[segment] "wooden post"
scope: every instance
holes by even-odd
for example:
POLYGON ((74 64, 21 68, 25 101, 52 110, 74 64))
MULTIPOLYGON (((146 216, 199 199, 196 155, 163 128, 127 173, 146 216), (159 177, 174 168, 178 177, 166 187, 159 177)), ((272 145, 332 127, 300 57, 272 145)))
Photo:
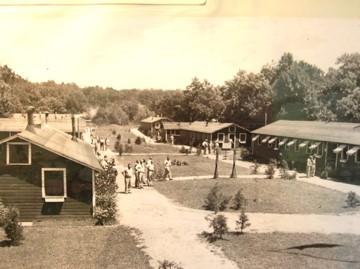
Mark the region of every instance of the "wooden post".
POLYGON ((234 140, 234 144, 233 157, 233 162, 232 171, 230 177, 231 178, 237 178, 236 165, 236 152, 237 140, 235 136, 234 140))
POLYGON ((327 172, 327 162, 328 148, 328 142, 326 142, 324 152, 325 150, 324 163, 324 171, 327 172))
POLYGON ((219 175, 218 174, 218 164, 219 152, 219 148, 216 148, 215 150, 216 154, 215 163, 215 169, 213 179, 217 179, 219 175))
POLYGON ((92 205, 93 209, 92 212, 93 216, 95 216, 96 200, 95 182, 95 172, 96 171, 92 170, 92 205))

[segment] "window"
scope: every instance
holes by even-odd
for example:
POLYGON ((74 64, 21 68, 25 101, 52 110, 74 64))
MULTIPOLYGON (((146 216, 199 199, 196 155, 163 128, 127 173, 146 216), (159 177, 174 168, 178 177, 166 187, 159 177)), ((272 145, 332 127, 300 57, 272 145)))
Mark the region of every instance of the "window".
POLYGON ((218 133, 217 135, 217 139, 220 141, 224 141, 224 137, 225 137, 224 133, 218 133))
POLYGON ((42 197, 46 199, 44 200, 47 202, 63 202, 65 197, 67 197, 66 178, 66 169, 64 168, 42 168, 42 197))
POLYGON ((247 138, 247 134, 245 133, 240 133, 239 136, 239 142, 242 144, 246 144, 247 138))
POLYGON ((26 142, 8 142, 7 145, 6 164, 9 165, 31 165, 31 144, 26 142))

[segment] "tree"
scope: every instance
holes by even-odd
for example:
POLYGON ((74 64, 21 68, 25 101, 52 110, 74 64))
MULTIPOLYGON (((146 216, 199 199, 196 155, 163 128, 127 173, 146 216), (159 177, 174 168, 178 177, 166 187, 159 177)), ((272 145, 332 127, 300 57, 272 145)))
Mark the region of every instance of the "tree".
POLYGON ((2 80, 0 80, 0 117, 8 117, 13 113, 18 111, 21 110, 21 105, 18 98, 17 97, 10 86, 2 80))
POLYGON ((225 103, 224 120, 232 122, 236 122, 247 125, 260 117, 263 118, 263 116, 270 106, 271 102, 271 89, 268 81, 263 74, 246 73, 245 71, 239 71, 232 80, 226 81, 224 86, 221 91, 223 99, 225 103))
POLYGON ((220 94, 219 90, 211 84, 205 79, 202 83, 198 78, 194 78, 190 84, 185 88, 184 95, 183 106, 187 115, 187 120, 192 121, 199 121, 210 120, 214 118, 218 120, 221 116, 224 108, 224 104, 220 94))

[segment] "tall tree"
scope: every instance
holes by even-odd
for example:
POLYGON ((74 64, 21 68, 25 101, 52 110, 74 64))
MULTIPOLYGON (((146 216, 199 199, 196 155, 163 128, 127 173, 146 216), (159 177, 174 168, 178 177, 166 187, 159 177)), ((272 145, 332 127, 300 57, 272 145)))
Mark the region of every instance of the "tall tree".
POLYGON ((222 89, 222 96, 225 103, 225 109, 223 117, 227 121, 236 122, 250 127, 255 120, 263 122, 264 115, 267 111, 271 103, 271 88, 267 79, 263 74, 246 73, 245 71, 239 71, 232 80, 226 81, 224 86, 222 89))

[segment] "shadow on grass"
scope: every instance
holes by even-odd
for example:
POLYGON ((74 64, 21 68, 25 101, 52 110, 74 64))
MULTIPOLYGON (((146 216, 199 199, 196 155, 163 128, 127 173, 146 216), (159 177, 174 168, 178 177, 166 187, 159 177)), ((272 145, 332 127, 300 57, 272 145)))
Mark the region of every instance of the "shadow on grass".
POLYGON ((8 247, 12 246, 12 245, 10 240, 3 240, 1 241, 0 242, 0 247, 8 247))
POLYGON ((320 243, 316 243, 314 244, 301 245, 287 248, 283 250, 269 250, 269 252, 281 253, 284 254, 300 256, 308 257, 321 260, 332 261, 339 262, 356 264, 360 263, 360 261, 356 260, 346 260, 331 258, 318 256, 310 254, 298 252, 291 252, 287 250, 297 250, 302 251, 306 249, 316 248, 321 249, 325 249, 339 247, 343 247, 343 245, 335 244, 320 243))
POLYGON ((220 240, 229 241, 229 240, 223 237, 219 237, 219 236, 212 234, 214 233, 205 232, 205 231, 201 233, 201 237, 205 238, 208 242, 212 243, 218 240, 220 240))

